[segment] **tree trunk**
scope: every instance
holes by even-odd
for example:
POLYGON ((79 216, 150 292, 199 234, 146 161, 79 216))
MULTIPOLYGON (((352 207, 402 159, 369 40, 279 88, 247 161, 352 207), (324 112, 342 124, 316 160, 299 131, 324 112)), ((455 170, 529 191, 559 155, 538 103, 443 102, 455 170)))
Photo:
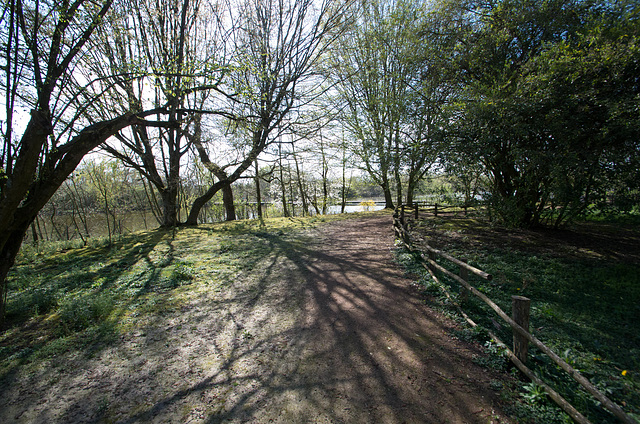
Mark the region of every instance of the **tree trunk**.
POLYGON ((258 218, 262 221, 263 217, 262 208, 260 181, 259 173, 259 169, 257 159, 255 162, 255 176, 256 192, 257 212, 258 218))
POLYGON ((284 182, 284 175, 282 165, 282 159, 281 144, 279 144, 279 163, 280 185, 282 200, 283 213, 286 218, 290 216, 287 205, 286 198, 286 188, 284 182))
POLYGON ((15 228, 16 229, 7 231, 7 234, 2 234, 2 239, 4 239, 3 247, 0 253, 0 329, 4 323, 6 309, 7 291, 7 278, 9 271, 15 262, 15 259, 20 249, 23 240, 33 219, 26 220, 15 228))
POLYGON ((398 175, 396 175, 396 195, 397 203, 398 205, 402 205, 402 184, 398 175))
MULTIPOLYGON (((36 230, 36 227, 35 222, 32 222, 31 226, 32 234, 32 242, 34 246, 38 246, 37 245, 39 241, 38 234, 36 230)), ((85 244, 86 246, 86 243, 85 244)))
MULTIPOLYGON (((262 131, 258 131, 253 133, 253 146, 251 151, 242 161, 232 174, 227 177, 225 172, 225 177, 214 184, 201 196, 195 199, 191 207, 189 214, 185 223, 187 225, 198 225, 198 217, 202 208, 225 184, 230 184, 239 179, 244 172, 256 161, 258 156, 266 146, 262 136, 262 131)), ((204 164, 209 160, 205 159, 204 164)), ((197 150, 202 151, 202 149, 197 150)))
POLYGON ((329 196, 328 179, 329 165, 326 157, 325 146, 321 136, 321 140, 320 147, 322 162, 322 185, 323 191, 322 210, 322 214, 325 215, 327 214, 328 200, 329 196))
POLYGON ((172 183, 168 183, 171 185, 160 192, 162 207, 162 216, 161 227, 167 228, 176 226, 179 224, 178 219, 177 190, 177 186, 173 187, 172 183))
POLYGON ((388 209, 394 209, 394 205, 391 191, 390 191, 389 187, 383 187, 384 194, 385 200, 385 208, 388 209))
POLYGON ((394 209, 394 205, 393 198, 390 187, 388 177, 386 177, 383 173, 382 180, 382 184, 380 184, 380 185, 383 190, 385 201, 385 208, 388 209, 394 209))
POLYGON ((300 193, 302 203, 303 211, 303 216, 309 215, 309 209, 306 192, 304 186, 304 184, 302 180, 302 176, 300 170, 298 160, 292 145, 292 152, 294 160, 296 170, 297 182, 300 193))
POLYGON ((292 182, 293 180, 291 173, 291 169, 289 166, 288 171, 288 178, 289 184, 290 198, 291 212, 290 210, 291 215, 289 216, 294 217, 296 216, 295 207, 295 201, 294 186, 292 182))
POLYGON ((410 176, 408 181, 407 183, 406 204, 409 205, 413 205, 413 197, 416 184, 415 179, 410 176))
POLYGON ((323 179, 322 177, 323 191, 322 212, 323 216, 327 214, 328 200, 329 195, 328 182, 328 178, 327 176, 328 172, 324 172, 324 169, 323 172, 323 179))
POLYGON ((237 219, 236 214, 234 202, 233 191, 230 184, 227 184, 222 187, 223 198, 223 202, 226 213, 226 221, 233 221, 237 219))
POLYGON ((185 223, 187 225, 194 225, 194 226, 198 224, 198 217, 203 206, 224 186, 224 182, 219 181, 214 184, 201 196, 195 199, 191 207, 189 214, 185 223))
POLYGON ((346 196, 347 192, 346 183, 346 171, 345 169, 346 167, 343 160, 342 173, 342 177, 341 198, 341 213, 343 214, 345 213, 346 205, 346 196))

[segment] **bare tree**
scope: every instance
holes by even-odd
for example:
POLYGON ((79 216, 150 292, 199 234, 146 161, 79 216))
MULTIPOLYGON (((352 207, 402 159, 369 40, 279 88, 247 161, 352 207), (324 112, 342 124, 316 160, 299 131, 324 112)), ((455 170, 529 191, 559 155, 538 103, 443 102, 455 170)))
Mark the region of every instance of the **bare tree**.
POLYGON ((109 24, 102 28, 96 46, 93 72, 99 75, 110 72, 120 74, 114 94, 101 105, 96 105, 96 110, 115 107, 141 111, 147 103, 169 105, 167 120, 177 124, 166 129, 150 129, 144 126, 133 126, 131 130, 119 132, 113 143, 105 143, 102 148, 125 165, 135 169, 156 189, 160 200, 160 224, 165 227, 176 226, 178 222, 181 165, 190 148, 188 133, 196 131, 192 126, 200 124, 200 115, 186 112, 201 111, 209 90, 214 90, 220 82, 224 66, 219 61, 225 59, 223 36, 219 31, 217 6, 205 0, 122 0, 122 5, 111 12, 109 24))
MULTIPOLYGON (((323 0, 247 0, 228 5, 226 21, 236 23, 229 41, 233 55, 224 98, 227 103, 232 120, 226 119, 227 133, 236 134, 240 132, 247 136, 241 144, 236 144, 235 159, 217 167, 227 170, 227 179, 218 181, 193 203, 186 223, 192 225, 197 224, 200 210, 218 190, 241 177, 263 151, 283 132, 290 132, 294 124, 300 119, 299 111, 320 93, 323 79, 317 69, 319 61, 341 32, 353 6, 353 1, 323 0)), ((208 144, 203 146, 208 156, 215 145, 208 144)))

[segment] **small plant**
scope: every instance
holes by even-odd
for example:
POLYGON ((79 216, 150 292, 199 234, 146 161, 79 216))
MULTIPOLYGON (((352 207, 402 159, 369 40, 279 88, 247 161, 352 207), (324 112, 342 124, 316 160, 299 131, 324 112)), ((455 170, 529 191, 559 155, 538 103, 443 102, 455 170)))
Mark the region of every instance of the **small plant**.
POLYGON ((521 392, 521 396, 529 403, 534 405, 543 403, 546 399, 546 393, 543 387, 533 382, 522 385, 524 392, 521 392))
POLYGON ((53 310, 57 306, 58 302, 55 291, 51 288, 47 287, 38 287, 32 291, 30 298, 30 304, 32 309, 33 315, 37 316, 42 314, 46 314, 53 310))
POLYGON ((423 293, 433 295, 440 295, 441 293, 441 289, 439 285, 437 284, 435 280, 426 278, 424 278, 420 280, 421 286, 423 293))
POLYGON ((59 313, 62 327, 67 334, 83 330, 106 320, 115 307, 114 300, 105 294, 99 295, 87 295, 73 298, 64 302, 61 307, 59 313))
POLYGON ((219 249, 220 253, 224 253, 231 252, 237 248, 236 244, 232 241, 234 240, 221 240, 219 244, 219 249))
POLYGON ((480 342, 485 341, 488 335, 485 329, 479 326, 475 327, 465 327, 458 330, 453 330, 453 335, 460 340, 467 342, 480 342))
POLYGON ((491 380, 489 384, 490 388, 495 391, 500 391, 504 388, 504 384, 500 381, 496 380, 491 380))
POLYGON ((504 346, 497 343, 492 340, 485 342, 485 351, 487 355, 484 356, 474 355, 473 362, 481 366, 501 371, 504 370, 507 364, 505 353, 506 351, 504 346))
POLYGON ((98 402, 98 406, 97 415, 101 417, 102 416, 106 415, 108 411, 110 403, 109 399, 107 397, 104 397, 98 402))
POLYGON ((497 356, 504 357, 505 355, 506 349, 504 345, 498 343, 493 340, 490 340, 485 343, 485 348, 487 352, 488 353, 497 356))
POLYGON ((175 267, 173 271, 173 278, 180 282, 192 281, 191 280, 195 279, 196 274, 195 270, 191 264, 187 263, 178 263, 175 267))

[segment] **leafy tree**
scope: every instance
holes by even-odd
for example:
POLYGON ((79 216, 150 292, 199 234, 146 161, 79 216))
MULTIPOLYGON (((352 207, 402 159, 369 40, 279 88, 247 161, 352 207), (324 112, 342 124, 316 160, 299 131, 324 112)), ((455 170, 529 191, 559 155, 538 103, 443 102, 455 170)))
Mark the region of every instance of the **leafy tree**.
POLYGON ((456 54, 465 86, 465 91, 454 132, 458 139, 454 151, 464 155, 466 161, 483 165, 492 182, 489 199, 491 207, 505 223, 517 226, 535 226, 552 217, 557 225, 583 211, 590 202, 595 188, 609 180, 605 170, 619 167, 637 154, 637 112, 638 87, 637 6, 616 7, 618 3, 596 4, 590 2, 561 0, 542 2, 523 0, 513 0, 493 3, 470 4, 471 8, 462 10, 462 14, 473 12, 475 18, 468 29, 468 34, 460 43, 456 54))
POLYGON ((444 117, 443 106, 450 98, 450 87, 446 86, 444 62, 444 45, 440 42, 446 39, 437 35, 434 26, 438 19, 430 19, 423 2, 397 1, 375 1, 364 4, 358 22, 342 41, 334 56, 334 70, 337 80, 337 101, 344 112, 340 118, 354 141, 351 147, 366 171, 383 190, 387 209, 394 206, 393 194, 395 190, 397 204, 401 203, 406 184, 407 201, 412 202, 414 190, 418 182, 426 173, 435 160, 436 144, 444 117))
POLYGON ((600 11, 592 17, 574 34, 556 43, 537 57, 528 68, 521 96, 531 99, 541 127, 546 128, 555 145, 551 150, 553 161, 549 186, 550 206, 554 212, 553 223, 557 225, 580 214, 592 203, 606 196, 619 182, 624 181, 631 186, 638 176, 637 159, 640 148, 640 113, 637 106, 640 100, 640 27, 638 23, 640 7, 600 11))
POLYGON ((386 5, 379 2, 373 2, 362 7, 358 21, 342 39, 339 48, 335 50, 333 60, 335 69, 333 73, 337 79, 338 101, 344 111, 341 118, 346 130, 351 134, 353 141, 351 149, 362 162, 364 169, 383 190, 386 208, 394 208, 392 193, 393 146, 401 112, 396 108, 401 105, 390 98, 394 94, 393 85, 402 77, 388 68, 396 63, 380 32, 387 10, 386 5))
POLYGON ((2 168, 0 179, 0 320, 3 316, 6 297, 6 278, 18 252, 27 230, 39 211, 76 167, 85 154, 125 127, 134 124, 148 125, 144 117, 160 111, 134 112, 125 111, 91 123, 79 118, 86 98, 95 99, 100 93, 88 94, 93 91, 91 81, 76 81, 75 77, 88 41, 94 34, 112 4, 112 0, 96 1, 55 1, 37 0, 26 2, 19 0, 8 0, 2 4, 0 31, 0 46, 3 64, 0 68, 4 107, 3 143, 0 153, 0 164, 2 168), (19 116, 20 109, 30 111, 30 116, 26 118, 19 116), (23 119, 28 122, 24 128, 18 122, 23 119))

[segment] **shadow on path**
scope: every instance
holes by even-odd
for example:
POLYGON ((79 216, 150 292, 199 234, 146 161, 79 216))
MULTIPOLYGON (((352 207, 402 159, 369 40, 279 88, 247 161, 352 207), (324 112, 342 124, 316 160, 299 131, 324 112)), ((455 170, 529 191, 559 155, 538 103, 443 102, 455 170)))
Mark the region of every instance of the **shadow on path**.
POLYGON ((389 215, 374 214, 334 222, 293 237, 254 233, 263 245, 262 257, 251 253, 249 270, 234 283, 198 293, 177 312, 159 316, 90 363, 60 373, 55 387, 61 393, 47 399, 69 399, 65 404, 45 405, 38 412, 15 417, 15 422, 220 423, 491 423, 509 422, 499 408, 498 395, 488 387, 492 379, 500 378, 473 363, 475 348, 446 336, 453 324, 429 309, 392 259, 393 234, 389 215))

